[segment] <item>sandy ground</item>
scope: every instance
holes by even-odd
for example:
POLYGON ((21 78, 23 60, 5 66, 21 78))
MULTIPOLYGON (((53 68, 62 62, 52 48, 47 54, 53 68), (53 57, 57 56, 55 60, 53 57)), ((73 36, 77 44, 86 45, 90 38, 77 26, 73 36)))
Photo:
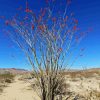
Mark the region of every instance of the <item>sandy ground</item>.
MULTIPOLYGON (((67 76, 66 77, 66 83, 70 85, 68 87, 68 91, 69 91, 73 93, 75 93, 75 95, 78 94, 84 97, 88 97, 86 96, 90 95, 91 91, 93 91, 92 95, 90 96, 94 98, 95 99, 77 99, 79 100, 100 100, 100 76, 96 75, 94 75, 94 76, 86 78, 71 78, 67 76), (94 96, 99 95, 96 97, 94 96), (98 99, 97 98, 98 96, 98 99)), ((37 95, 36 91, 32 90, 31 86, 30 88, 30 83, 25 81, 19 80, 18 79, 22 76, 17 77, 19 76, 16 77, 14 82, 8 85, 8 87, 4 88, 3 93, 1 93, 0 98, 0 100, 40 100, 40 99, 37 95)), ((33 80, 29 80, 30 82, 32 81, 33 83, 33 80)), ((70 99, 68 100, 72 100, 74 99, 70 99)))
POLYGON ((76 94, 80 94, 84 96, 87 95, 89 95, 87 94, 91 91, 98 91, 100 94, 100 76, 98 81, 96 78, 88 78, 90 79, 85 78, 82 80, 81 80, 77 78, 73 80, 71 79, 67 80, 66 84, 67 83, 71 84, 70 85, 70 86, 69 90, 76 93, 76 94))
POLYGON ((38 96, 37 98, 35 91, 34 91, 29 88, 30 84, 27 82, 20 81, 19 82, 18 77, 16 77, 14 82, 10 84, 9 85, 9 86, 5 88, 3 92, 0 96, 0 100, 40 100, 38 96))

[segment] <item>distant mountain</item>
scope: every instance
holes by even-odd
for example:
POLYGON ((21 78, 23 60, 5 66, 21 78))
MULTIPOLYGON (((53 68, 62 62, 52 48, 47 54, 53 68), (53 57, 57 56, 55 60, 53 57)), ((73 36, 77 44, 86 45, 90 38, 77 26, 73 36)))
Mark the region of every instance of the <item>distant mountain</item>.
POLYGON ((29 73, 29 71, 24 69, 20 69, 12 68, 0 68, 0 74, 6 73, 19 74, 29 73))
MULTIPOLYGON (((0 68, 0 74, 6 73, 10 73, 9 72, 13 74, 21 74, 30 73, 32 72, 24 69, 10 68, 0 68)), ((65 70, 65 72, 80 72, 78 71, 83 72, 83 71, 86 72, 95 72, 93 73, 98 72, 100 73, 100 68, 91 68, 89 69, 77 70, 75 69, 65 70)))

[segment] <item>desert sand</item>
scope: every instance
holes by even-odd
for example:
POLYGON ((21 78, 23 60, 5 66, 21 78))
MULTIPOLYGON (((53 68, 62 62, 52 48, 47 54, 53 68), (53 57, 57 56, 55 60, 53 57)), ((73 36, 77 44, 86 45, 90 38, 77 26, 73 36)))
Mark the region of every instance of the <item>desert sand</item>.
MULTIPOLYGON (((94 68, 91 72, 91 70, 89 70, 85 72, 84 73, 79 71, 67 74, 68 72, 64 74, 65 76, 66 84, 67 82, 68 86, 66 89, 68 92, 69 93, 64 96, 66 98, 70 96, 72 96, 68 99, 63 99, 66 100, 74 100, 73 98, 77 97, 78 95, 79 99, 74 99, 77 100, 100 100, 100 71, 98 68, 95 72, 94 68)), ((30 83, 34 81, 34 77, 33 79, 26 78, 27 75, 26 74, 24 75, 17 75, 12 83, 8 84, 7 87, 4 88, 0 95, 0 100, 40 100, 40 99, 35 90, 34 88, 33 90, 30 83)))
POLYGON ((36 91, 31 90, 29 86, 30 86, 30 83, 18 80, 18 77, 16 77, 14 82, 8 85, 8 87, 4 88, 4 90, 2 94, 1 92, 0 99, 1 100, 40 100, 39 97, 38 98, 35 92, 36 91))

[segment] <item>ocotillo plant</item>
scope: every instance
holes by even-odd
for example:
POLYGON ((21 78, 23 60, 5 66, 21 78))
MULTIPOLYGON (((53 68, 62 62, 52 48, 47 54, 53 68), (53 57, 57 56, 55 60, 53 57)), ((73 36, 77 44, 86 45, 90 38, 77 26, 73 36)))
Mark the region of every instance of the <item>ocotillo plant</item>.
POLYGON ((67 9, 71 2, 70 0, 67 1, 64 9, 64 4, 61 10, 57 8, 61 8, 62 4, 61 6, 62 1, 58 3, 55 3, 59 1, 55 0, 46 0, 46 4, 47 6, 40 9, 40 11, 36 12, 29 8, 28 6, 28 2, 26 2, 26 8, 24 14, 20 15, 20 14, 15 16, 10 20, 6 20, 5 24, 8 26, 9 26, 10 32, 9 32, 11 37, 18 45, 23 51, 28 59, 33 69, 33 75, 34 75, 37 82, 36 83, 37 90, 40 91, 39 95, 41 99, 42 100, 53 100, 55 99, 57 95, 62 95, 65 93, 64 81, 64 77, 62 73, 65 69, 65 67, 64 63, 67 62, 66 57, 69 57, 70 53, 71 47, 75 47, 75 43, 77 43, 81 36, 78 36, 74 34, 80 29, 76 26, 78 25, 78 20, 75 19, 73 15, 73 13, 69 14, 67 13, 67 9), (58 6, 60 7, 55 7, 58 6))

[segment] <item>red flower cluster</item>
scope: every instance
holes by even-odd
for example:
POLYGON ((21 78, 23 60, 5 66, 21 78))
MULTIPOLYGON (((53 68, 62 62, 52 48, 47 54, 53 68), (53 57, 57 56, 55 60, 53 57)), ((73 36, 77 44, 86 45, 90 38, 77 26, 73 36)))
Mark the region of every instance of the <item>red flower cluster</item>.
POLYGON ((45 16, 46 12, 46 9, 42 9, 41 11, 42 15, 41 14, 42 17, 45 16))
POLYGON ((73 28, 74 31, 78 29, 77 28, 75 25, 73 28))
POLYGON ((25 11, 25 12, 30 13, 32 13, 32 9, 31 11, 28 7, 25 11))
POLYGON ((57 52, 61 52, 62 50, 62 48, 59 48, 57 52))
POLYGON ((76 19, 74 19, 75 24, 78 24, 78 20, 76 19))
POLYGON ((9 25, 9 20, 6 20, 5 23, 7 25, 9 25))
POLYGON ((44 28, 43 25, 39 25, 38 28, 40 30, 44 32, 44 28))
POLYGON ((55 22, 56 20, 55 16, 53 19, 52 17, 52 21, 55 22))
POLYGON ((68 16, 66 16, 64 20, 65 23, 68 19, 68 16))
POLYGON ((39 16, 38 23, 40 23, 42 19, 42 16, 39 16))
POLYGON ((32 30, 34 30, 34 25, 32 23, 32 30))
POLYGON ((70 5, 71 4, 71 0, 67 0, 67 4, 70 5))
POLYGON ((30 13, 33 11, 31 10, 30 10, 28 6, 28 2, 26 2, 26 8, 25 12, 30 13))
POLYGON ((20 25, 23 25, 25 23, 21 22, 20 21, 20 25))
POLYGON ((45 0, 47 4, 49 1, 49 0, 45 0))

